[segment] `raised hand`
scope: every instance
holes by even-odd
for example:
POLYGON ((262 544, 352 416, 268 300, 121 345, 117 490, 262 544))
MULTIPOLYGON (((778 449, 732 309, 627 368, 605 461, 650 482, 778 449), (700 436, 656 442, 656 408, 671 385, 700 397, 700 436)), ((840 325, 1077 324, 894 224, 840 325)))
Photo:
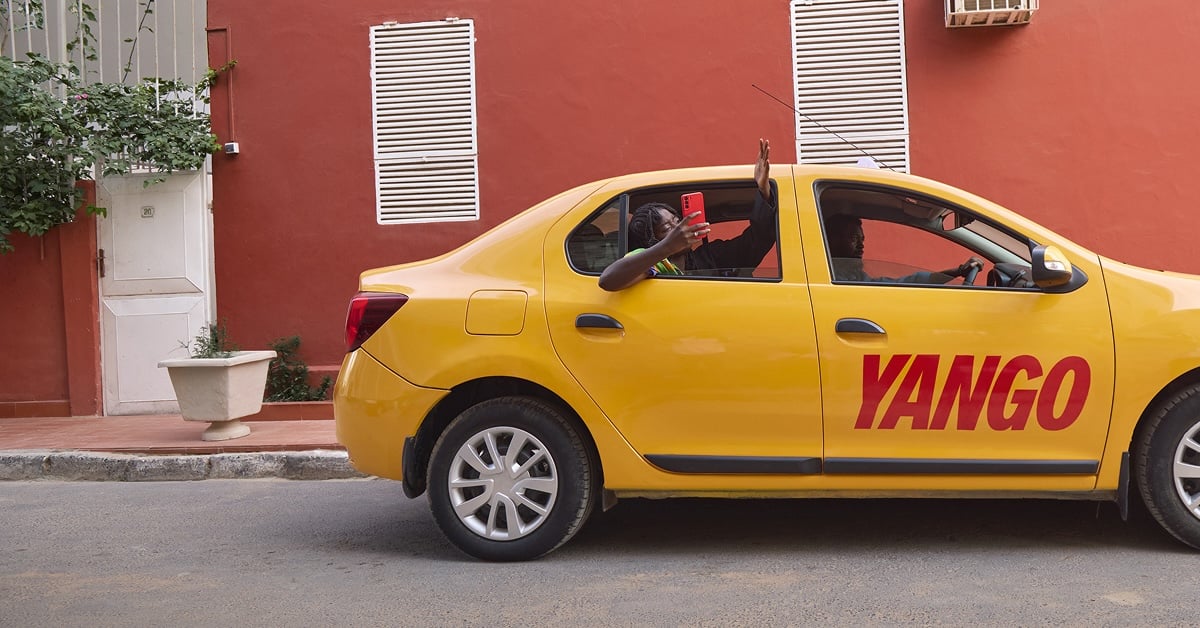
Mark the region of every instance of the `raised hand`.
POLYGON ((769 141, 760 137, 759 142, 759 151, 754 173, 754 178, 763 197, 769 200, 771 197, 770 191, 769 174, 770 167, 769 158, 769 141))

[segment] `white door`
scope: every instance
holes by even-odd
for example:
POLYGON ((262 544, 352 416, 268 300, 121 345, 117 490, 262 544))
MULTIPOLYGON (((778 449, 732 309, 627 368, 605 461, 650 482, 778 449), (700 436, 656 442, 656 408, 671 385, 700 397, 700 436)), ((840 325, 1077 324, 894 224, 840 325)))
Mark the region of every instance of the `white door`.
POLYGON ((211 233, 206 174, 196 171, 168 175, 165 181, 147 186, 142 185, 154 175, 134 175, 103 178, 98 187, 98 205, 107 208, 107 216, 99 221, 99 246, 102 262, 100 285, 105 414, 149 414, 178 412, 178 405, 165 369, 156 368, 163 358, 187 355, 182 345, 189 342, 210 319, 211 265, 211 233))

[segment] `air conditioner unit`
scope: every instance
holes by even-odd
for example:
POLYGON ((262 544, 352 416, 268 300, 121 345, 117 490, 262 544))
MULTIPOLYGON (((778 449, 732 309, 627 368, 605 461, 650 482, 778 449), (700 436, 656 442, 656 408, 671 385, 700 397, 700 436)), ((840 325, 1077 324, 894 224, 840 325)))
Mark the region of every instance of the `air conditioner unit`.
POLYGON ((1039 7, 1039 0, 945 0, 946 18, 946 27, 995 26, 1028 24, 1039 7))

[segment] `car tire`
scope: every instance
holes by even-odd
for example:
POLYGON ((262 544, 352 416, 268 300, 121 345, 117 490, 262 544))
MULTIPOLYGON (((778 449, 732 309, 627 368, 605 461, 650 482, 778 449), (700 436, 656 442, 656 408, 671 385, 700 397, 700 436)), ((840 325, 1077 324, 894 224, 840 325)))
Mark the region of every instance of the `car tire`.
POLYGON ((584 441, 558 408, 537 398, 506 397, 488 400, 472 406, 453 420, 435 444, 428 468, 429 500, 432 514, 446 537, 459 549, 472 556, 489 561, 519 561, 537 558, 561 546, 581 528, 590 514, 597 493, 596 470, 592 468, 584 441))
POLYGON ((1134 450, 1134 473, 1139 491, 1149 512, 1165 530, 1187 545, 1200 550, 1200 385, 1194 385, 1183 390, 1160 406, 1142 429, 1134 450))

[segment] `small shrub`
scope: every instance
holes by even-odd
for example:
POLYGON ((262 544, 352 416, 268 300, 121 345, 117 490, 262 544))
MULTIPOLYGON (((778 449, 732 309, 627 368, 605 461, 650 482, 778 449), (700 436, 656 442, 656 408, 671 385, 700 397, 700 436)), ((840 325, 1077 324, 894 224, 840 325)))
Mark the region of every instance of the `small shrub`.
POLYGON ((323 377, 319 386, 314 387, 308 386, 309 370, 306 364, 295 355, 301 342, 299 335, 290 337, 277 339, 270 344, 271 348, 277 352, 277 357, 271 361, 268 372, 265 401, 271 402, 318 401, 324 400, 333 382, 329 376, 323 377))
POLYGON ((180 343, 188 352, 191 358, 227 358, 240 349, 228 340, 227 331, 223 322, 207 324, 193 340, 191 345, 180 343))

